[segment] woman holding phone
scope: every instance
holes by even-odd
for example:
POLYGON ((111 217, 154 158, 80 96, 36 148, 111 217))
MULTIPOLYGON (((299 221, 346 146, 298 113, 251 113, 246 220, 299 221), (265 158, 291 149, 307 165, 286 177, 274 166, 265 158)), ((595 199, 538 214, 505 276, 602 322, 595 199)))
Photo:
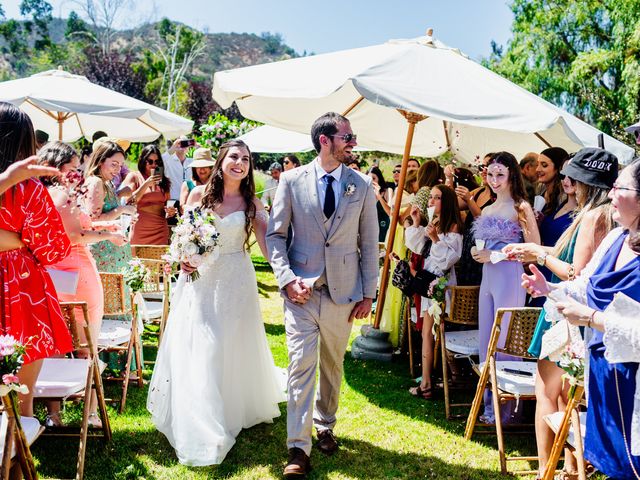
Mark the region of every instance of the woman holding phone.
POLYGON ((133 245, 169 245, 170 232, 166 218, 175 216, 177 212, 176 208, 165 206, 170 197, 170 181, 164 174, 164 165, 160 151, 156 145, 148 145, 142 150, 138 163, 138 171, 133 171, 128 174, 123 183, 123 187, 129 187, 132 192, 129 202, 136 204, 137 208, 138 219, 133 226, 130 240, 133 245))

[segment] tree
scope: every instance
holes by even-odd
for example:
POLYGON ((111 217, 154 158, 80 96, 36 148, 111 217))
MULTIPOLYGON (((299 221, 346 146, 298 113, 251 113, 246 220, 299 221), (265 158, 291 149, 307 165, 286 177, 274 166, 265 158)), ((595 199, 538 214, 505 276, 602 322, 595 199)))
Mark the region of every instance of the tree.
POLYGON ((24 27, 30 35, 33 31, 33 25, 35 25, 38 37, 35 41, 34 46, 36 50, 43 50, 51 44, 48 27, 49 23, 52 19, 52 6, 45 0, 23 0, 20 6, 20 11, 21 15, 32 18, 24 22, 24 27))
POLYGON ((212 99, 212 84, 207 81, 190 81, 188 88, 188 99, 185 106, 188 115, 195 123, 197 128, 202 124, 206 123, 208 118, 216 113, 221 112, 221 107, 212 99))
POLYGON ((164 63, 164 68, 160 90, 160 97, 166 97, 166 110, 177 112, 180 106, 179 96, 180 88, 184 88, 183 82, 194 60, 203 54, 206 44, 205 36, 200 32, 179 24, 175 24, 164 17, 158 26, 160 40, 156 46, 156 52, 164 63))
POLYGON ((121 55, 116 52, 111 52, 105 55, 99 48, 95 47, 85 48, 86 59, 82 66, 82 73, 91 81, 105 87, 143 101, 147 101, 145 93, 145 79, 143 74, 135 71, 132 67, 134 60, 130 54, 121 55))
POLYGON ((104 56, 111 52, 113 39, 116 33, 115 25, 123 9, 131 9, 133 4, 130 0, 74 0, 74 2, 81 9, 85 16, 91 23, 93 27, 95 40, 104 56))
POLYGON ((532 92, 571 111, 588 122, 628 143, 630 137, 623 131, 623 127, 636 122, 640 109, 640 2, 636 0, 513 0, 511 7, 515 17, 512 29, 513 35, 506 48, 493 44, 493 54, 484 63, 488 67, 532 92))

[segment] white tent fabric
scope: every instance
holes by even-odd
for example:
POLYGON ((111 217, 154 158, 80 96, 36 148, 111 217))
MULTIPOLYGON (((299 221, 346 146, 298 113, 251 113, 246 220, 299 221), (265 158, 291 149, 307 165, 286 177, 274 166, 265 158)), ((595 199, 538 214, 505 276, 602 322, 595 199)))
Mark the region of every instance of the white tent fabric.
MULTIPOLYGON (((314 120, 327 111, 347 112, 360 143, 372 149, 394 153, 403 153, 407 128, 407 120, 395 109, 402 109, 429 117, 416 125, 411 151, 413 155, 436 156, 450 149, 460 161, 471 163, 489 151, 508 150, 520 158, 529 151, 539 152, 549 145, 562 147, 571 152, 586 146, 597 146, 599 131, 576 117, 508 81, 461 54, 428 36, 409 40, 395 40, 379 45, 219 72, 214 75, 213 98, 225 109, 235 101, 244 116, 274 126, 303 133, 308 132, 314 120)), ((605 147, 617 155, 622 163, 628 163, 633 158, 633 149, 605 134, 605 147)))
POLYGON ((151 141, 162 135, 168 138, 175 138, 181 135, 190 133, 193 127, 192 121, 149 104, 90 82, 86 77, 72 74, 61 70, 50 70, 22 79, 0 82, 0 101, 9 102, 20 108, 30 116, 35 128, 47 132, 51 139, 60 139, 67 142, 74 141, 84 136, 90 139, 94 132, 100 130, 104 131, 111 137, 133 141, 151 141))
POLYGON ((267 125, 263 125, 255 128, 239 137, 239 139, 245 142, 249 147, 252 152, 263 153, 285 153, 305 152, 313 149, 312 141, 309 134, 298 133, 267 125))

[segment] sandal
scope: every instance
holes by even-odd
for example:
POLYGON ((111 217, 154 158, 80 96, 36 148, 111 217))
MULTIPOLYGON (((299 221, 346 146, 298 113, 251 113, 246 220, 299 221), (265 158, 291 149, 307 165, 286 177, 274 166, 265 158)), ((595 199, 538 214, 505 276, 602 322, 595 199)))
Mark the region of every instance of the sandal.
POLYGON ((421 386, 417 386, 409 389, 409 393, 413 396, 417 398, 426 399, 432 399, 433 397, 433 392, 431 387, 424 388, 424 390, 421 386))
POLYGON ((45 419, 44 425, 48 428, 57 427, 61 427, 64 425, 60 416, 60 412, 53 412, 55 413, 48 414, 45 419))

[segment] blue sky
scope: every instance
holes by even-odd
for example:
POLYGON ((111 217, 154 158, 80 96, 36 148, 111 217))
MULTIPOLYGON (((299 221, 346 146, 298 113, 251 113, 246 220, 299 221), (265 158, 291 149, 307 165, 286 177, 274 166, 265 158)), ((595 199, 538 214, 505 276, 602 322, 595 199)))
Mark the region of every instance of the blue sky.
MULTIPOLYGON (((317 1, 295 0, 132 0, 130 5, 135 5, 122 14, 118 22, 120 27, 133 27, 137 23, 166 17, 209 32, 246 32, 259 34, 266 31, 282 34, 286 43, 300 53, 304 51, 321 53, 381 43, 392 38, 408 38, 423 35, 428 27, 432 27, 437 38, 447 44, 458 48, 476 60, 490 54, 491 39, 503 45, 509 39, 513 16, 505 0, 323 0, 317 1)), ((48 0, 54 6, 54 15, 66 17, 72 9, 79 11, 76 0, 48 0)), ((0 0, 8 18, 19 18, 19 0, 0 0)))

